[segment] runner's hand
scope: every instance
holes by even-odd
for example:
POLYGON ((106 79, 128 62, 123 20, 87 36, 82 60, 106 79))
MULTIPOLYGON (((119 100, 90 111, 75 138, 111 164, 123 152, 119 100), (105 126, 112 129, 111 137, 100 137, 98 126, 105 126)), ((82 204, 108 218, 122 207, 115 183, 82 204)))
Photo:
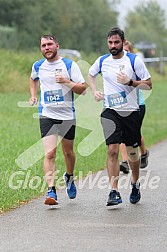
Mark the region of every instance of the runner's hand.
POLYGON ((103 100, 103 96, 104 96, 102 92, 101 91, 97 91, 94 93, 94 97, 97 102, 100 102, 98 101, 103 100))
POLYGON ((130 78, 124 73, 121 72, 117 74, 117 82, 121 84, 128 85, 130 81, 130 78))
POLYGON ((65 78, 61 75, 55 75, 56 83, 61 83, 59 84, 64 83, 69 83, 70 81, 70 79, 65 78))
POLYGON ((32 97, 29 99, 29 103, 31 107, 32 106, 36 105, 38 101, 37 97, 32 97))

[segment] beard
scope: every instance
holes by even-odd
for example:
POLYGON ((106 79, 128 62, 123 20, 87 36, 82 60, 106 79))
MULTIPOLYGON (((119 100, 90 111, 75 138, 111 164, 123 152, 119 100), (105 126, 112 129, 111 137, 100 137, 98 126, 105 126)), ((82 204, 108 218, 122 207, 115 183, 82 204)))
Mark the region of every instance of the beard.
POLYGON ((57 49, 56 51, 50 52, 49 51, 42 55, 48 60, 51 60, 55 58, 57 54, 57 49))
POLYGON ((118 54, 121 53, 123 50, 123 46, 122 44, 121 48, 117 49, 115 48, 109 49, 110 53, 114 56, 120 55, 118 54))

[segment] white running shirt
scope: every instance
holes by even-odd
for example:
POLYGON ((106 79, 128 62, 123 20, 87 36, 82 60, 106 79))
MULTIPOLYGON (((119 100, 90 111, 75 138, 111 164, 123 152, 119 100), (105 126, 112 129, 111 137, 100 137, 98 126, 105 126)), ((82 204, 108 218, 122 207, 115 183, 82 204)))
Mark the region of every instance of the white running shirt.
MULTIPOLYGON (((102 75, 103 79, 103 87, 104 99, 103 104, 104 108, 109 108, 113 109, 117 111, 134 111, 139 109, 138 100, 138 95, 135 87, 121 84, 117 82, 117 74, 121 71, 127 74, 128 77, 133 80, 136 80, 136 75, 142 80, 146 80, 151 77, 144 63, 140 57, 136 56, 134 63, 135 72, 134 73, 129 57, 125 54, 128 52, 124 51, 124 56, 119 59, 113 59, 112 55, 110 55, 103 60, 101 70, 102 75)), ((99 74, 100 68, 100 60, 101 56, 94 63, 89 70, 89 74, 94 77, 99 74)))
POLYGON ((44 116, 55 119, 64 120, 68 120, 75 119, 74 97, 74 93, 70 88, 63 84, 56 83, 55 76, 55 72, 60 70, 63 77, 70 79, 74 82, 79 83, 84 83, 85 81, 77 64, 73 60, 71 65, 70 74, 68 73, 65 61, 69 62, 72 60, 61 58, 53 62, 49 62, 45 59, 40 60, 34 63, 32 67, 31 78, 34 80, 40 80, 40 98, 39 113, 44 116))

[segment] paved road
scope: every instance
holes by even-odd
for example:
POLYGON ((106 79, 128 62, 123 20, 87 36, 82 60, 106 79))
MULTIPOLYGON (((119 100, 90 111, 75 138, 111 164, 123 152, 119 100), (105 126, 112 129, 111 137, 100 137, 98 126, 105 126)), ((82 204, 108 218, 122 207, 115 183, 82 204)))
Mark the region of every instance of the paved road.
MULTIPOLYGON (((70 201, 67 197, 64 190, 58 191, 59 206, 50 207, 43 205, 44 197, 30 202, 26 205, 0 216, 0 252, 60 252, 72 251, 75 252, 104 252, 127 252, 131 251, 138 252, 166 252, 167 242, 167 195, 166 191, 167 185, 167 139, 157 145, 153 146, 150 150, 149 167, 140 171, 143 178, 142 198, 139 204, 133 205, 129 203, 129 184, 127 189, 121 188, 120 192, 123 199, 123 204, 108 210, 105 206, 109 190, 108 185, 104 182, 107 174, 105 170, 94 175, 92 181, 96 182, 93 187, 90 176, 82 190, 78 189, 78 195, 77 199, 70 201), (98 181, 94 180, 99 176, 98 181), (147 183, 143 180, 147 178, 147 183)), ((129 176, 121 174, 122 181, 119 186, 125 187, 129 176)), ((77 186, 81 188, 83 181, 78 181, 77 186)))

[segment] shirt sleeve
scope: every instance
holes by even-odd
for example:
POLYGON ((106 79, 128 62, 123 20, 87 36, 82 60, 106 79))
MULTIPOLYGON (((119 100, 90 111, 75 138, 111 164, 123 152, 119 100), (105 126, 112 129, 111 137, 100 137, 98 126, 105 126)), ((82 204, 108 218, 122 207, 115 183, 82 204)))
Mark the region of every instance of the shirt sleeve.
POLYGON ((85 80, 83 76, 79 67, 76 62, 73 61, 72 63, 71 70, 71 80, 77 83, 85 83, 85 80))
POLYGON ((142 80, 146 80, 150 78, 151 78, 151 76, 146 67, 145 64, 142 59, 138 56, 137 55, 135 61, 134 66, 136 75, 142 80))
POLYGON ((89 70, 89 74, 94 77, 98 75, 100 71, 100 57, 99 57, 90 68, 89 70))
POLYGON ((34 80, 38 80, 39 79, 38 75, 39 71, 37 71, 35 66, 37 62, 35 62, 32 67, 31 76, 32 79, 34 80))

